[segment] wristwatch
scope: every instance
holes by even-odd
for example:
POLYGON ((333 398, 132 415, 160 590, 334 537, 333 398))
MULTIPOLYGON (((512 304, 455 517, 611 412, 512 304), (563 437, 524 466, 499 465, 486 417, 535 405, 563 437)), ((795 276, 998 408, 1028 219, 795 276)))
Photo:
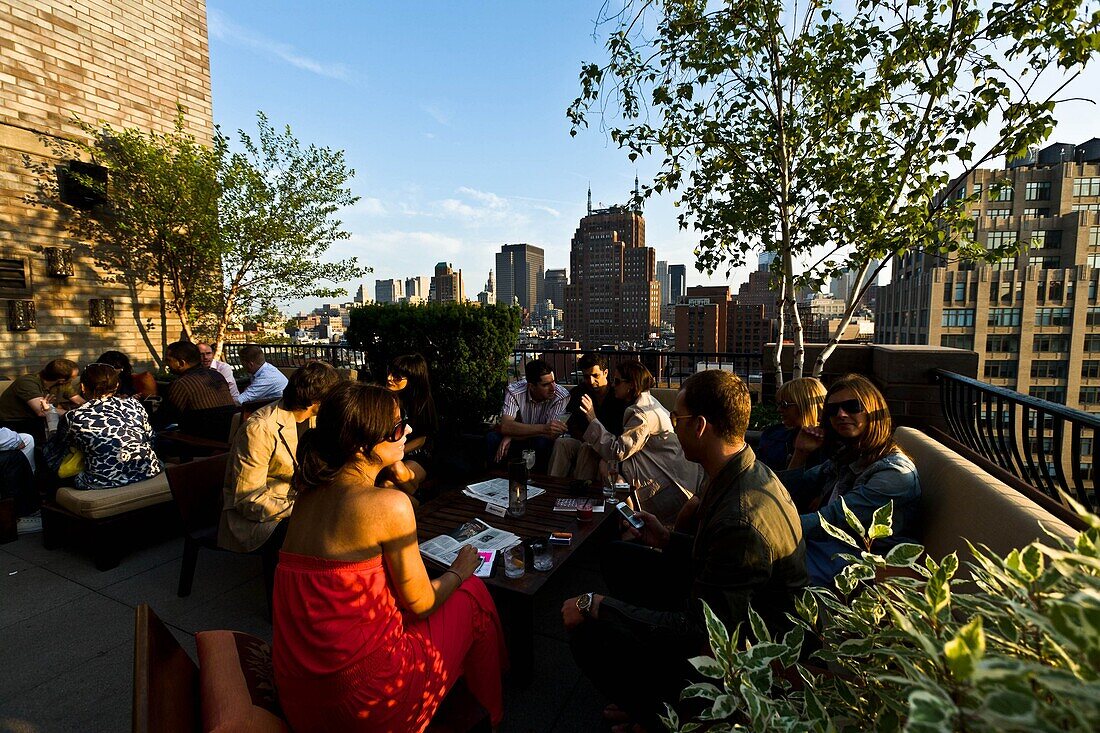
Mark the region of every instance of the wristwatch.
POLYGON ((590 617, 594 596, 594 592, 588 592, 578 597, 576 603, 578 609, 584 617, 588 618, 590 617))

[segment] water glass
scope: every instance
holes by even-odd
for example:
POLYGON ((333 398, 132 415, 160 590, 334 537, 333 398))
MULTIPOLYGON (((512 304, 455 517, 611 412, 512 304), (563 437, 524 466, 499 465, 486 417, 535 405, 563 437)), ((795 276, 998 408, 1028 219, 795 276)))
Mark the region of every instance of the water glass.
POLYGON ((603 487, 603 494, 606 500, 614 497, 615 487, 619 477, 619 470, 620 466, 619 461, 613 460, 607 461, 608 469, 607 481, 603 487))
POLYGON ((523 577, 525 573, 526 563, 526 553, 524 544, 520 543, 505 550, 503 554, 504 569, 506 577, 514 579, 523 577))
POLYGON ((528 471, 532 471, 535 465, 536 458, 536 454, 535 450, 522 450, 522 456, 528 471))
POLYGON ((535 570, 546 572, 553 568, 553 549, 547 541, 538 541, 531 544, 531 548, 533 556, 533 566, 535 570))

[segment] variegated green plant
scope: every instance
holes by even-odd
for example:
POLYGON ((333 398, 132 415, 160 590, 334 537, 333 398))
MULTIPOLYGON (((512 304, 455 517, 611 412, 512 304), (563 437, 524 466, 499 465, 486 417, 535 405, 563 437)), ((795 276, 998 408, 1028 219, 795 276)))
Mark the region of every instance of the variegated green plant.
POLYGON ((836 578, 837 589, 811 588, 796 602, 795 626, 780 639, 772 637, 758 614, 750 610, 749 629, 738 627, 731 634, 709 608, 705 608, 712 655, 690 660, 707 682, 689 685, 682 693, 681 713, 669 706, 664 722, 671 731, 865 731, 1094 731, 1100 727, 1100 519, 1067 497, 1087 525, 1071 545, 1054 536, 998 558, 987 547, 970 545, 969 578, 956 577, 961 563, 954 553, 936 563, 918 544, 899 544, 883 555, 874 552, 876 541, 891 534, 892 505, 877 511, 868 529, 845 507, 852 534, 821 520, 826 532, 852 546, 849 566, 836 578), (820 642, 820 649, 801 662, 803 643, 820 642))

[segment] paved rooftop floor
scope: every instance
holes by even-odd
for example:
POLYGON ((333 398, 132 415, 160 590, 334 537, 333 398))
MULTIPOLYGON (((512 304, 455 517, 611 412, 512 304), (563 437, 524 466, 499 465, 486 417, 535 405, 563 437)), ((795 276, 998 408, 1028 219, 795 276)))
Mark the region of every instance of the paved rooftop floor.
MULTIPOLYGON (((192 595, 182 599, 175 596, 183 544, 181 537, 138 549, 125 557, 119 567, 103 573, 95 569, 90 558, 74 549, 45 550, 39 533, 0 546, 0 733, 33 733, 113 731, 130 731, 134 611, 139 603, 149 603, 194 658, 193 632, 211 629, 235 629, 271 640, 259 558, 201 550, 192 595)), ((573 664, 560 618, 561 600, 586 590, 602 590, 594 548, 583 548, 546 588, 536 609, 535 682, 524 690, 505 679, 506 716, 501 732, 561 732, 607 730, 598 717, 605 702, 573 664)))

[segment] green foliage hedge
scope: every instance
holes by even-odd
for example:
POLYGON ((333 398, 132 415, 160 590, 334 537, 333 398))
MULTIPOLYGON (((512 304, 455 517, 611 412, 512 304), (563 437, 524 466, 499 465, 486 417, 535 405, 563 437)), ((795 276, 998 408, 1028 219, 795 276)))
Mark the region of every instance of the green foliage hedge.
POLYGON ((448 430, 474 429, 489 416, 499 412, 508 375, 508 365, 517 341, 522 315, 518 308, 500 305, 478 307, 455 303, 432 303, 424 305, 392 304, 374 304, 361 306, 352 310, 346 336, 350 346, 365 350, 372 378, 384 384, 388 362, 395 356, 416 352, 422 354, 428 363, 434 394, 443 429, 448 430))

